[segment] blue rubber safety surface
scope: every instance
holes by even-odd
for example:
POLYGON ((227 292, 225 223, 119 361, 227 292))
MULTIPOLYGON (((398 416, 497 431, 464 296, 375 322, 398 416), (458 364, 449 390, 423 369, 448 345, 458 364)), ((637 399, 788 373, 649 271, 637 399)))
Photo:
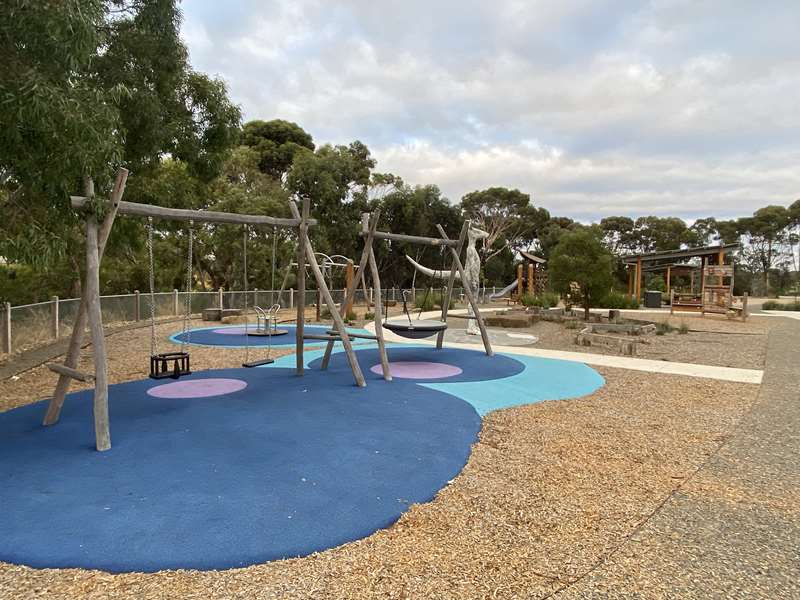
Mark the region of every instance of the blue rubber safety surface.
MULTIPOLYGON (((270 344, 275 347, 295 346, 296 325, 280 324, 279 329, 289 331, 286 334, 269 338, 265 336, 249 336, 242 334, 218 333, 214 331, 227 329, 236 330, 242 329, 244 325, 223 325, 193 329, 188 332, 188 345, 217 346, 239 348, 245 348, 249 343, 249 347, 266 347, 270 344)), ((332 326, 325 326, 305 325, 304 330, 307 334, 323 335, 330 330, 332 326)), ((187 334, 180 332, 169 337, 172 342, 180 343, 187 339, 187 334)), ((326 341, 314 340, 304 340, 305 345, 324 345, 326 341)), ((354 328, 347 331, 366 334, 370 332, 363 329, 354 328)), ((354 345, 365 342, 369 344, 369 340, 352 340, 354 345)), ((249 328, 255 330, 255 326, 250 324, 249 328)))
MULTIPOLYGON (((178 384, 224 378, 238 381, 204 383, 196 393, 247 387, 215 396, 187 398, 153 397, 146 391, 174 383, 170 380, 128 382, 110 387, 112 450, 102 453, 94 451, 91 391, 68 395, 59 425, 42 428, 43 402, 0 413, 0 560, 38 567, 84 567, 116 572, 151 571, 172 568, 224 569, 308 554, 362 538, 393 523, 412 503, 427 502, 463 468, 480 428, 481 415, 506 406, 587 395, 603 385, 602 376, 581 363, 502 354, 487 358, 481 351, 388 345, 389 362, 420 363, 424 373, 437 373, 436 365, 456 366, 461 372, 449 377, 385 381, 370 368, 380 363, 376 347, 362 347, 356 352, 369 386, 357 389, 343 353, 333 354, 329 371, 318 371, 320 350, 305 353, 310 368, 302 379, 293 374, 294 354, 263 368, 204 371, 180 379, 178 384)), ((451 374, 458 369, 438 369, 451 374)))
MULTIPOLYGON (((430 347, 401 345, 387 348, 387 353, 390 362, 431 362, 457 366, 463 370, 460 374, 447 378, 446 382, 470 382, 501 379, 523 372, 525 365, 515 358, 499 354, 489 357, 485 353, 469 350, 445 348, 437 350, 430 347)), ((358 350, 357 355, 366 379, 383 380, 382 373, 369 372, 371 367, 380 363, 379 350, 375 347, 358 350)), ((329 366, 333 372, 349 372, 350 368, 344 351, 332 355, 329 366)), ((322 359, 317 357, 309 362, 309 369, 317 369, 322 359)), ((413 379, 417 383, 440 380, 436 379, 413 379)))
POLYGON ((350 373, 311 372, 299 379, 290 369, 222 369, 195 374, 179 381, 221 377, 246 380, 246 389, 218 397, 169 399, 149 397, 145 390, 164 383, 147 380, 114 385, 109 389, 113 448, 100 454, 93 447, 91 391, 68 396, 59 425, 42 428, 43 402, 0 414, 0 560, 37 567, 82 567, 118 572, 176 568, 223 569, 308 554, 359 539, 393 523, 413 503, 427 502, 464 467, 480 427, 480 418, 468 403, 447 394, 411 384, 374 382, 369 388, 353 387, 350 373))

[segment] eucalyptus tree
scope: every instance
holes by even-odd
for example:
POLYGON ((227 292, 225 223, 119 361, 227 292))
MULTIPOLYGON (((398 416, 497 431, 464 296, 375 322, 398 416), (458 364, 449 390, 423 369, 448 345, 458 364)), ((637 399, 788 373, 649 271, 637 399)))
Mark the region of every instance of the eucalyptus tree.
MULTIPOLYGON (((174 0, 64 0, 60 2, 38 2, 31 0, 8 0, 0 13, 0 48, 5 64, 0 74, 0 207, 5 217, 0 226, 0 255, 11 261, 34 263, 51 268, 73 256, 81 235, 67 196, 80 192, 83 178, 92 176, 98 194, 107 192, 115 168, 126 166, 132 171, 131 180, 147 177, 167 155, 184 162, 192 175, 208 182, 217 175, 237 134, 241 111, 229 101, 224 83, 192 70, 179 35, 180 13, 174 0)), ((134 188, 126 197, 136 201, 134 188)), ((80 266, 72 268, 74 282, 80 266)))

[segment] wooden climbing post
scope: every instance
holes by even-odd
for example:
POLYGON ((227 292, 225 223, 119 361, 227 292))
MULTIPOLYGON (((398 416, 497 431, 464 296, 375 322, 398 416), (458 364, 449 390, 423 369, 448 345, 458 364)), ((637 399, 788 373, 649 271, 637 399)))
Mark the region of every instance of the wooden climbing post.
POLYGON ((520 302, 523 294, 523 264, 521 263, 517 265, 517 287, 516 291, 517 293, 517 297, 520 302))
POLYGON ((528 266, 527 273, 527 290, 528 294, 533 295, 535 294, 534 285, 534 266, 532 262, 527 265, 528 266))
POLYGON ((667 294, 670 294, 671 290, 671 266, 667 266, 666 277, 666 290, 667 294))

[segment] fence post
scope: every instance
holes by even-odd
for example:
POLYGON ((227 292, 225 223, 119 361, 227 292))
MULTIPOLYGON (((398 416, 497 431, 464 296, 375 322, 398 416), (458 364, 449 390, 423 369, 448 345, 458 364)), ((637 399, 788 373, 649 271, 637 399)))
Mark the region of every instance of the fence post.
POLYGON ((258 287, 254 288, 253 293, 254 298, 253 299, 253 306, 258 306, 258 287))
POLYGON ((59 321, 59 297, 54 295, 51 299, 51 327, 52 335, 53 339, 58 339, 60 326, 59 321))
POLYGON ((10 302, 5 302, 3 305, 2 325, 0 328, 0 332, 2 335, 2 339, 0 339, 0 350, 11 355, 11 306, 10 302))
POLYGON ((177 289, 173 289, 173 313, 176 317, 179 313, 179 300, 178 291, 177 289))
POLYGON ((135 321, 141 321, 141 302, 140 293, 139 289, 134 291, 135 305, 135 321))
POLYGON ((289 291, 289 308, 292 309, 294 308, 294 288, 290 288, 289 291))
POLYGON ((221 286, 218 290, 218 307, 221 312, 224 307, 223 304, 223 294, 224 290, 221 286))
POLYGON ((370 287, 369 290, 369 303, 374 303, 373 294, 373 287, 370 287))

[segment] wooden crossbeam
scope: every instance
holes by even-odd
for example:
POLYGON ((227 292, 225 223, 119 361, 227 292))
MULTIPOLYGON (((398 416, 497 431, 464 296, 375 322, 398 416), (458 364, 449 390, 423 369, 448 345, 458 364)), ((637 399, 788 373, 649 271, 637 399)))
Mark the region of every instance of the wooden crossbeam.
MULTIPOLYGON (((297 227, 300 223, 300 218, 281 218, 262 215, 254 215, 209 211, 204 211, 170 208, 132 202, 120 201, 118 207, 118 214, 150 217, 169 220, 190 221, 197 223, 224 223, 246 225, 265 225, 283 227, 297 227)), ((87 198, 82 196, 71 196, 71 203, 74 209, 82 208, 87 203, 87 198)), ((317 221, 313 219, 306 219, 307 225, 316 225, 317 221)))
POLYGON ((47 365, 48 369, 61 375, 83 382, 93 382, 95 377, 91 374, 85 373, 62 364, 54 363, 47 365))
MULTIPOLYGON (((376 239, 403 242, 419 245, 440 246, 456 247, 458 244, 458 240, 453 240, 420 236, 416 236, 403 234, 375 231, 373 237, 376 239)), ((365 238, 368 234, 368 232, 363 227, 360 235, 365 238)))

